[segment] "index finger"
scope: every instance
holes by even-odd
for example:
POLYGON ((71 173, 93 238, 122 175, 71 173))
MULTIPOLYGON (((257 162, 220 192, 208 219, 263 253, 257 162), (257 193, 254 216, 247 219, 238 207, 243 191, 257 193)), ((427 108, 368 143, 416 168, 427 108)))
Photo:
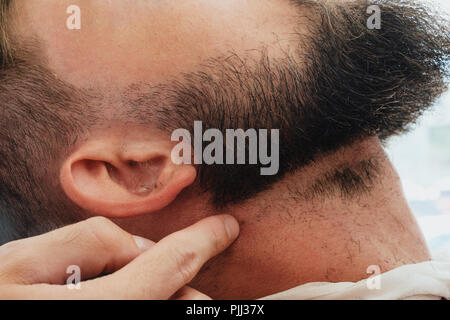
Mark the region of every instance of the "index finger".
POLYGON ((192 280, 206 262, 230 246, 239 234, 239 225, 233 217, 228 215, 220 215, 207 218, 181 231, 171 234, 156 244, 149 250, 115 273, 104 277, 92 280, 85 284, 85 290, 103 287, 111 299, 167 299, 192 280))

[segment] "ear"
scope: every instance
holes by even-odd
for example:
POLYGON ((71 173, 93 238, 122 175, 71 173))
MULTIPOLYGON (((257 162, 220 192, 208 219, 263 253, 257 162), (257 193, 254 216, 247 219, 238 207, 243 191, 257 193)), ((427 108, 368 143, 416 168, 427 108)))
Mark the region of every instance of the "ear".
POLYGON ((112 218, 128 217, 152 212, 163 208, 170 204, 184 188, 192 184, 196 176, 196 171, 193 166, 184 164, 178 165, 173 163, 171 159, 171 152, 174 144, 163 136, 157 134, 145 135, 141 133, 133 133, 115 130, 115 132, 103 132, 103 135, 95 135, 97 138, 89 138, 84 142, 65 161, 60 172, 60 182, 67 196, 79 206, 93 213, 112 218))

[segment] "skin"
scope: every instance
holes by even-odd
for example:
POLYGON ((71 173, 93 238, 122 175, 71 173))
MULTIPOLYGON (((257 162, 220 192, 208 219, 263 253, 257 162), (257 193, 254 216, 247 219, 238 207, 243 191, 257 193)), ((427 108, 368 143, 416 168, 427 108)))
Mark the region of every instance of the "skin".
POLYGON ((268 46, 270 55, 276 57, 290 45, 297 44, 296 26, 298 20, 291 7, 285 0, 263 1, 242 1, 236 0, 219 2, 209 1, 136 1, 132 4, 113 0, 109 6, 101 1, 18 1, 17 10, 21 17, 16 21, 19 34, 33 33, 43 42, 50 67, 62 79, 81 87, 108 87, 121 86, 142 81, 150 83, 158 83, 176 76, 183 72, 195 71, 199 64, 210 58, 225 54, 231 51, 243 56, 255 56, 256 52, 264 46, 268 46), (66 28, 65 23, 68 16, 65 9, 72 4, 78 5, 82 10, 82 28, 74 32, 66 28))
MULTIPOLYGON (((263 297, 307 282, 324 281, 357 281, 367 277, 366 269, 371 265, 378 265, 383 272, 404 264, 415 263, 430 259, 427 247, 404 197, 398 175, 387 158, 377 137, 356 142, 334 154, 322 157, 313 164, 285 178, 269 190, 242 204, 227 208, 226 213, 236 217, 241 227, 240 237, 232 247, 209 262, 191 283, 192 287, 215 299, 250 299, 263 297), (347 199, 337 195, 314 201, 297 198, 292 190, 304 190, 311 181, 330 169, 331 165, 354 163, 373 157, 378 159, 382 173, 370 193, 347 199)), ((19 2, 15 10, 19 13, 14 22, 15 34, 24 35, 31 34, 42 41, 47 64, 57 77, 76 86, 86 88, 104 88, 112 97, 116 88, 122 88, 136 82, 159 83, 176 77, 182 72, 195 71, 201 63, 210 58, 226 54, 230 50, 251 59, 262 46, 268 47, 270 57, 281 57, 283 53, 298 45, 298 32, 303 32, 301 13, 285 0, 209 1, 180 0, 167 2, 160 1, 108 2, 97 0, 75 1, 50 1, 28 0, 19 2), (82 10, 82 29, 77 31, 65 29, 67 5, 78 4, 82 10)), ((126 231, 152 240, 157 241, 210 215, 219 214, 207 202, 207 196, 197 193, 195 188, 187 188, 156 209, 129 211, 128 215, 122 212, 110 217, 126 231)), ((120 124, 111 124, 107 130, 91 134, 99 139, 113 139, 111 146, 124 142, 120 135, 124 131, 120 124)), ((153 133, 137 126, 130 126, 128 141, 134 141, 133 134, 144 141, 156 140, 153 133)), ((83 196, 69 196, 82 206, 83 196)), ((167 141, 171 137, 161 137, 167 141)))
POLYGON ((185 229, 170 235, 157 243, 129 234, 107 219, 100 217, 92 218, 36 237, 14 241, 0 247, 0 256, 2 260, 0 267, 0 299, 102 299, 203 300, 211 298, 186 285, 206 261, 226 248, 235 240, 239 232, 239 227, 235 219, 228 214, 205 219, 185 229), (73 266, 74 261, 78 262, 79 289, 69 290, 65 283, 73 284, 73 280, 67 278, 67 273, 76 274, 69 266, 73 266), (139 279, 139 285, 129 286, 131 280, 139 279))
MULTIPOLYGON (((376 265, 384 272, 405 264, 416 263, 429 260, 430 256, 421 232, 403 194, 400 179, 384 153, 378 139, 374 138, 355 144, 333 155, 320 160, 316 164, 286 178, 268 191, 243 204, 225 211, 238 219, 242 231, 236 243, 223 254, 210 261, 194 280, 192 286, 216 299, 253 299, 276 293, 309 282, 327 282, 358 281, 369 276, 366 272, 369 266, 376 265), (306 200, 296 199, 291 190, 303 190, 313 178, 331 167, 330 163, 355 161, 374 157, 378 157, 383 171, 382 177, 368 194, 349 199, 333 196, 328 199, 306 200)), ((169 207, 155 215, 137 216, 118 221, 121 226, 133 233, 157 239, 207 215, 215 214, 204 199, 199 198, 194 192, 186 191, 169 207), (148 230, 147 225, 159 225, 158 230, 148 230)))

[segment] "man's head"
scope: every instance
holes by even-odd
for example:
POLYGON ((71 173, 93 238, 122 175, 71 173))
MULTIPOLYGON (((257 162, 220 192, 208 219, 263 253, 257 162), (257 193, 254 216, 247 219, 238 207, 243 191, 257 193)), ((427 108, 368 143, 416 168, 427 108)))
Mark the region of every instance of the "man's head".
MULTIPOLYGON (((0 131, 0 164, 1 242, 38 233, 96 214, 125 219, 121 222, 130 229, 159 238, 203 216, 223 211, 249 214, 242 229, 243 235, 260 222, 266 228, 321 214, 314 200, 352 204, 388 188, 392 173, 378 142, 402 132, 424 112, 444 90, 450 49, 449 25, 418 5, 408 1, 312 1, 307 0, 153 1, 24 1, 2 1, 0 26, 3 67, 0 73, 1 126, 0 131), (280 169, 275 176, 261 176, 259 165, 176 165, 170 160, 174 143, 170 139, 172 131, 182 127, 192 132, 195 120, 203 121, 205 129, 280 129, 280 169), (81 8, 81 30, 71 30, 66 27, 67 7, 74 4, 81 8), (367 8, 374 3, 381 7, 381 29, 369 30, 367 8), (308 217, 292 217, 288 211, 301 208, 308 217)), ((396 185, 391 194, 400 194, 396 185)))

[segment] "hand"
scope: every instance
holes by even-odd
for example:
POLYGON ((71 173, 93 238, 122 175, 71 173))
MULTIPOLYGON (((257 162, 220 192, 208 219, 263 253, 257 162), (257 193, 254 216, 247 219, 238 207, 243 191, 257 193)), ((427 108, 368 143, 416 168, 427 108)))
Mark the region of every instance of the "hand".
POLYGON ((171 234, 157 243, 131 235, 106 218, 96 217, 35 237, 14 241, 0 247, 0 299, 156 299, 181 299, 198 300, 209 299, 206 295, 186 286, 196 275, 204 263, 224 250, 238 237, 239 227, 235 219, 227 215, 221 215, 207 218, 181 231, 171 234), (70 290, 65 283, 70 274, 66 273, 67 268, 72 265, 80 266, 82 281, 80 290, 70 290))

